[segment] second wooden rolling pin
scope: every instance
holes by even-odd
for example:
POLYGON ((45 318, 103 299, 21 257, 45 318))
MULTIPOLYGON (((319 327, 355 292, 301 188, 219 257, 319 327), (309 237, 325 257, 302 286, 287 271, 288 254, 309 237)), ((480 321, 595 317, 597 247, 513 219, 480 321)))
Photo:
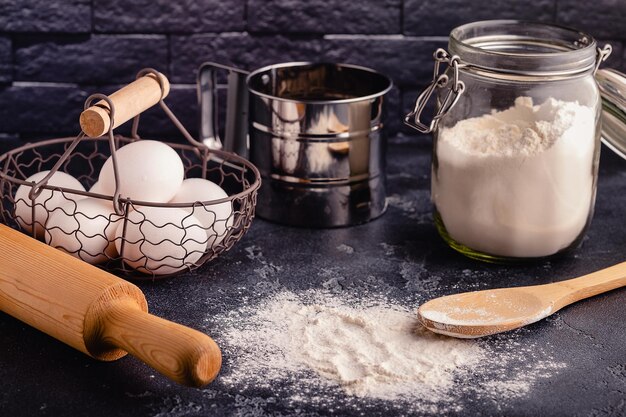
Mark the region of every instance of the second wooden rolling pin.
POLYGON ((210 337, 198 331, 157 317, 147 313, 147 305, 144 295, 137 286, 42 243, 4 225, 0 225, 0 310, 5 312, 96 359, 107 361, 115 360, 129 353, 143 361, 164 375, 181 384, 192 386, 202 386, 212 381, 217 375, 221 366, 221 350, 210 337))

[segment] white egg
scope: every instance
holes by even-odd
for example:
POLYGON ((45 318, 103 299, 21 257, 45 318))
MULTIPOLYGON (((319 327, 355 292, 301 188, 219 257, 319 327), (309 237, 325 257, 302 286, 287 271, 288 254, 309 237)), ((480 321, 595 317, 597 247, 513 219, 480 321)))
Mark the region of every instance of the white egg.
MULTIPOLYGON (((100 182, 98 181, 89 189, 89 193, 102 195, 105 196, 110 195, 103 190, 100 182)), ((114 212, 112 200, 107 200, 103 198, 96 197, 92 197, 105 205, 111 209, 111 212, 114 212)))
POLYGON ((148 274, 163 275, 173 273, 194 265, 202 256, 206 250, 207 244, 207 236, 198 219, 186 211, 176 208, 150 207, 142 206, 129 213, 126 225, 125 239, 122 239, 124 231, 124 221, 117 227, 115 242, 117 249, 128 265, 137 270, 148 274), (122 253, 122 244, 124 240, 124 247, 122 253))
MULTIPOLYGON (((30 234, 33 230, 33 224, 37 238, 43 237, 44 226, 48 219, 48 212, 53 210, 68 201, 76 201, 85 197, 77 194, 66 193, 44 189, 41 193, 35 200, 35 219, 32 218, 32 200, 28 197, 32 187, 31 185, 21 185, 14 196, 15 200, 15 217, 20 226, 30 234)), ((47 185, 60 187, 84 192, 86 190, 79 181, 67 173, 57 171, 49 180, 47 185)), ((43 171, 33 175, 26 179, 27 182, 38 182, 46 176, 50 171, 43 171)))
MULTIPOLYGON (((116 153, 120 185, 121 197, 139 201, 158 202, 168 202, 177 192, 184 178, 184 167, 181 159, 173 148, 161 142, 149 140, 140 140, 121 147, 116 153)), ((115 181, 112 160, 110 156, 103 166, 99 175, 98 186, 102 194, 113 195, 115 190, 115 181)))
POLYGON ((107 195, 100 184, 100 182, 96 182, 89 190, 90 193, 97 194, 107 195))
POLYGON ((118 256, 114 242, 116 229, 122 218, 114 213, 112 206, 109 202, 91 198, 86 198, 75 202, 69 201, 52 211, 46 225, 45 239, 48 244, 87 262, 96 264, 118 256))
POLYGON ((196 203, 191 207, 182 209, 192 214, 198 219, 206 231, 208 239, 208 247, 213 248, 219 244, 224 238, 228 229, 233 225, 234 219, 232 205, 231 201, 209 205, 203 205, 202 202, 212 201, 228 197, 227 193, 218 185, 208 180, 199 178, 191 178, 184 180, 178 192, 169 203, 196 203))

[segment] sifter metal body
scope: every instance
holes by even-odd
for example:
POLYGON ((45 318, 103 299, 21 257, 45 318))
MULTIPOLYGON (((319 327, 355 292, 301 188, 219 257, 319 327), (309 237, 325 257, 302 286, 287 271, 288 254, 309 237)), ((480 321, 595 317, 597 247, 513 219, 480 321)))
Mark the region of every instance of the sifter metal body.
MULTIPOLYGON (((386 93, 391 89, 392 83, 389 78, 367 68, 342 64, 312 63, 287 63, 264 67, 246 75, 235 69, 229 69, 229 83, 224 148, 240 152, 247 152, 247 157, 261 171, 262 183, 255 211, 259 217, 283 224, 307 227, 337 227, 363 223, 382 215, 386 208, 385 195, 385 160, 386 138, 384 132, 386 93), (247 133, 234 129, 247 119, 247 133), (245 75, 245 87, 240 83, 245 75), (247 103, 247 112, 241 107, 247 103)), ((200 70, 199 78, 202 118, 201 132, 205 143, 218 144, 223 142, 216 136, 215 70, 223 67, 205 63, 200 70)))

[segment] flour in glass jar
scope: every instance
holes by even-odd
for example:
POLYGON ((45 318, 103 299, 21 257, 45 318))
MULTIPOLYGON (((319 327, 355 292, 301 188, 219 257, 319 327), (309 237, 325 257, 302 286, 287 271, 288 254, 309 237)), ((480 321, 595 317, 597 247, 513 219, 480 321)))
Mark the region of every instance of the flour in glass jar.
POLYGON ((465 246, 491 255, 526 258, 550 255, 568 247, 579 237, 588 220, 595 196, 592 169, 594 162, 596 115, 594 109, 579 104, 551 98, 536 106, 530 97, 518 97, 513 106, 506 110, 459 121, 454 126, 441 128, 436 142, 436 160, 432 176, 432 199, 450 237, 465 246))

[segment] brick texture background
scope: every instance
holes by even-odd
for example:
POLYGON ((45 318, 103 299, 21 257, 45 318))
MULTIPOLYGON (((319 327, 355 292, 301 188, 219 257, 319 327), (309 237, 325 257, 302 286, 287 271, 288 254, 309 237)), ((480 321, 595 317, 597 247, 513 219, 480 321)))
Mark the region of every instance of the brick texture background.
MULTIPOLYGON (((432 68, 431 54, 435 48, 446 45, 449 30, 460 24, 483 19, 510 18, 559 23, 581 29, 614 46, 614 53, 607 65, 626 70, 626 0, 597 0, 591 3, 573 0, 305 0, 0 0, 0 145, 14 144, 37 138, 77 134, 78 118, 85 97, 94 92, 109 93, 132 80, 139 69, 150 66, 168 74, 173 88, 167 101, 192 134, 197 134, 197 110, 195 90, 195 69, 206 60, 216 61, 250 70, 267 64, 296 60, 347 62, 369 66, 389 75, 396 83, 390 98, 388 125, 391 135, 403 130, 400 117, 412 106, 417 91, 430 79, 432 68)), ((175 136, 175 130, 159 111, 152 109, 143 120, 141 133, 166 138, 175 136)))

